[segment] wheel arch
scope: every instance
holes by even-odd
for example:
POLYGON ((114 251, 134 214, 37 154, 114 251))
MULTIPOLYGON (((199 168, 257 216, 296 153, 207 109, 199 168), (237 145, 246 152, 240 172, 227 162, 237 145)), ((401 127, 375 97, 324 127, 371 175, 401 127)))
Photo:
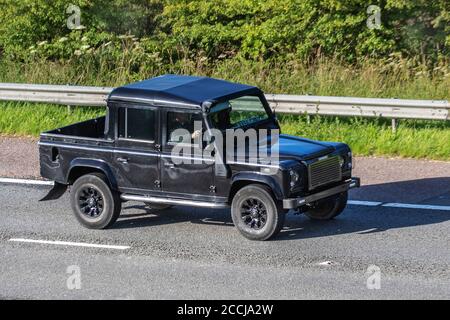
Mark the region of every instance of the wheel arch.
POLYGON ((228 199, 230 204, 238 190, 248 185, 253 184, 259 184, 264 185, 270 188, 273 194, 277 200, 283 200, 283 194, 282 189, 278 182, 272 177, 263 175, 257 175, 254 173, 240 173, 232 177, 232 184, 230 190, 228 199))
POLYGON ((113 172, 110 167, 106 162, 102 160, 87 159, 79 158, 73 159, 70 164, 70 167, 67 173, 66 180, 67 184, 74 184, 75 180, 84 175, 95 172, 101 173, 105 175, 110 187, 114 190, 118 190, 117 182, 113 172))

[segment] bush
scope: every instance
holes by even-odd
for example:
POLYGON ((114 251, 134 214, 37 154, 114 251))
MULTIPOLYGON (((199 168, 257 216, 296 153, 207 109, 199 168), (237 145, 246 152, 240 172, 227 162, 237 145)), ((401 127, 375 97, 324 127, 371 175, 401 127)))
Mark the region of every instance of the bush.
POLYGON ((153 18, 160 10, 161 2, 149 0, 98 0, 94 1, 86 0, 23 0, 19 1, 11 0, 0 0, 0 52, 9 59, 18 60, 26 60, 34 56, 44 57, 50 59, 66 59, 81 51, 107 44, 111 40, 118 36, 135 32, 139 36, 149 35, 155 28, 153 18), (81 27, 74 29, 68 29, 67 22, 73 12, 67 9, 74 5, 80 8, 81 27))
POLYGON ((360 57, 374 56, 379 57, 394 52, 402 52, 412 55, 436 52, 437 47, 443 50, 445 45, 445 36, 449 34, 448 0, 431 1, 422 0, 414 1, 403 0, 377 1, 355 0, 350 1, 338 0, 268 0, 264 1, 252 0, 184 1, 174 0, 168 2, 162 15, 164 25, 183 47, 187 47, 195 51, 203 51, 210 57, 233 54, 241 54, 246 57, 254 59, 291 54, 304 59, 323 55, 333 56, 352 61, 360 57), (370 4, 381 6, 381 20, 382 24, 380 29, 369 29, 366 25, 368 15, 366 10, 370 4))
POLYGON ((422 56, 436 59, 440 56, 447 56, 450 43, 450 13, 448 0, 437 0, 432 2, 424 0, 284 0, 124 0, 51 0, 0 0, 0 51, 10 59, 25 60, 37 56, 53 60, 66 59, 90 49, 97 49, 111 42, 121 43, 124 35, 139 38, 141 45, 137 51, 152 55, 157 54, 168 64, 181 59, 203 57, 214 60, 237 56, 252 60, 269 59, 282 59, 286 61, 296 59, 311 60, 326 56, 352 62, 369 57, 380 58, 392 53, 399 53, 405 56, 422 56), (83 30, 69 30, 66 25, 69 15, 66 11, 70 3, 80 6, 83 30), (381 29, 370 29, 365 25, 368 17, 367 7, 372 4, 381 7, 381 29))

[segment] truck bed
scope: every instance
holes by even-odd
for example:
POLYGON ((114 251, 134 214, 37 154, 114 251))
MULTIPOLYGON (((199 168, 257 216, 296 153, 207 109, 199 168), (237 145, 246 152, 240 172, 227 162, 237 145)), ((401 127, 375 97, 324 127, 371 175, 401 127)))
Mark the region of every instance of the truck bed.
POLYGON ((39 147, 41 170, 41 176, 48 179, 61 183, 68 183, 68 178, 67 173, 68 173, 73 161, 78 158, 87 159, 95 158, 107 162, 111 161, 113 152, 114 140, 108 139, 105 133, 106 117, 104 116, 98 118, 85 121, 42 133, 40 136, 39 147))
POLYGON ((60 128, 42 133, 40 138, 49 137, 70 137, 84 139, 84 138, 91 139, 105 139, 105 126, 106 116, 101 117, 73 124, 60 128))

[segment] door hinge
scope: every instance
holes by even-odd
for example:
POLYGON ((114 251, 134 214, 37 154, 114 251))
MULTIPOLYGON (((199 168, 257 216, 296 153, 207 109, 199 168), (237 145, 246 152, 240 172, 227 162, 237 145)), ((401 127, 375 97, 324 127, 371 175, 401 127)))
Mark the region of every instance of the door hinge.
POLYGON ((217 189, 216 186, 213 185, 209 187, 211 193, 216 193, 217 189))
POLYGON ((155 180, 154 182, 155 188, 159 188, 157 189, 161 188, 161 181, 159 180, 155 180))
POLYGON ((155 147, 156 151, 161 151, 161 145, 159 144, 155 144, 155 147))

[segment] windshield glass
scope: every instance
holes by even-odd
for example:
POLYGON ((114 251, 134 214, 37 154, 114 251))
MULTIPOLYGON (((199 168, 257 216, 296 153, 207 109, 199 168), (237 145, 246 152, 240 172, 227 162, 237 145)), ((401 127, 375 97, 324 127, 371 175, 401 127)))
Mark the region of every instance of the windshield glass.
POLYGON ((221 130, 232 129, 243 127, 247 127, 257 122, 268 119, 269 117, 260 98, 257 96, 242 96, 242 97, 217 104, 210 111, 210 117, 214 127, 221 130))

